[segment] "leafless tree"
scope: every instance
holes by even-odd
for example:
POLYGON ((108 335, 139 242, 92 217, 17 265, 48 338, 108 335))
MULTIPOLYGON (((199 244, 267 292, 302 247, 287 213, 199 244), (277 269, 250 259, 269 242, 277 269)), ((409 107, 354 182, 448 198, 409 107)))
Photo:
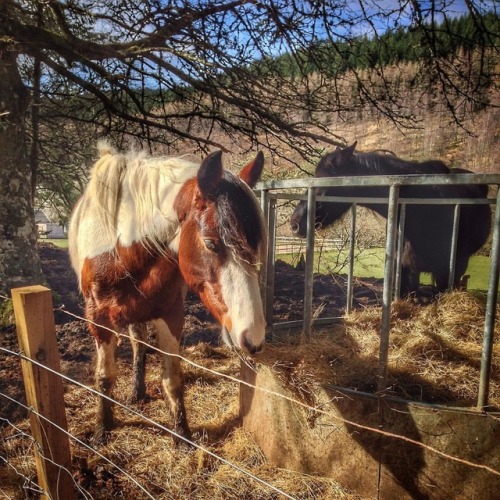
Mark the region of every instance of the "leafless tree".
MULTIPOLYGON (((119 146, 134 141, 142 146, 171 152, 185 150, 202 153, 215 148, 230 150, 235 143, 241 152, 265 146, 273 157, 297 162, 294 158, 314 158, 326 147, 343 144, 342 132, 333 128, 324 115, 340 114, 369 105, 401 127, 413 126, 415 116, 389 84, 382 63, 377 61, 376 52, 363 56, 356 53, 360 36, 383 44, 383 33, 403 26, 420 31, 429 56, 420 63, 440 86, 452 119, 461 120, 456 111, 459 101, 480 101, 482 81, 492 76, 485 61, 496 35, 483 36, 474 71, 463 71, 439 55, 433 22, 457 15, 452 0, 432 0, 424 5, 416 0, 384 3, 371 0, 309 0, 196 0, 105 0, 1 0, 0 5, 0 148, 2 155, 0 186, 0 292, 6 294, 11 287, 43 281, 36 250, 36 234, 33 216, 33 200, 36 186, 42 187, 38 196, 51 196, 49 187, 65 180, 68 196, 59 203, 70 205, 84 177, 80 167, 91 152, 90 144, 96 135, 109 135, 119 146), (358 65, 359 57, 368 57, 370 64, 358 65)), ((484 9, 496 9, 495 1, 465 0, 466 8, 480 31, 484 9)))

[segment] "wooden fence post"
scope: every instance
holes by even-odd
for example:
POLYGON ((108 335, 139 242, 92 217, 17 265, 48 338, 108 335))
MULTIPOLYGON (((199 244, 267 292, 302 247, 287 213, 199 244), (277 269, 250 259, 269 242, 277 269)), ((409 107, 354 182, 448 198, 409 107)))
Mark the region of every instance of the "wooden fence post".
MULTIPOLYGON (((66 500, 75 498, 74 484, 71 474, 71 459, 68 435, 48 422, 52 422, 67 431, 67 425, 63 392, 63 386, 61 377, 27 360, 22 359, 22 367, 27 403, 34 411, 30 412, 30 420, 32 435, 36 442, 35 455, 39 485, 45 493, 42 498, 66 500), (45 417, 40 419, 39 414, 45 417)), ((52 297, 50 289, 41 286, 30 286, 11 290, 19 345, 22 354, 55 371, 60 373, 60 362, 56 339, 52 297)))

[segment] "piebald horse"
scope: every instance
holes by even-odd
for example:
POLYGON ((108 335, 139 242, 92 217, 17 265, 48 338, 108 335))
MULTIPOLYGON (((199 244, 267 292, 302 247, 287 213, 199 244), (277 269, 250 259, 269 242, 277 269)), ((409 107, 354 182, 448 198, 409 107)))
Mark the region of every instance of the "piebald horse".
MULTIPOLYGON (((133 378, 131 402, 145 398, 145 346, 137 340, 146 339, 146 323, 151 322, 157 333, 159 349, 175 356, 164 355, 162 382, 174 420, 174 431, 185 437, 191 437, 184 405, 182 370, 178 356, 184 320, 184 300, 188 286, 196 292, 204 304, 222 326, 224 337, 236 347, 249 354, 260 351, 264 342, 265 324, 259 286, 259 272, 267 242, 262 212, 251 189, 259 179, 264 161, 262 152, 236 175, 223 169, 220 152, 211 153, 199 166, 181 158, 150 157, 142 153, 119 154, 103 142, 100 146, 100 157, 93 167, 88 186, 75 208, 70 222, 69 251, 85 302, 85 314, 97 348, 95 379, 97 390, 110 397, 117 375, 115 352, 117 337, 111 330, 121 332, 128 328, 133 348, 133 378)), ((112 403, 101 396, 98 406, 94 439, 101 443, 113 426, 112 403)))

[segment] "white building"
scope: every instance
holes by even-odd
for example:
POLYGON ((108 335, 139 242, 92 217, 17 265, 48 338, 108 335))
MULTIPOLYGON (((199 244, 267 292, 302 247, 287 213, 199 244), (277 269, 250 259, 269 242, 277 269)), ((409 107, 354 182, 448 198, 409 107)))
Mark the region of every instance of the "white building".
POLYGON ((46 214, 42 209, 35 210, 35 221, 37 226, 38 238, 44 239, 49 238, 57 239, 60 238, 66 238, 64 227, 59 223, 51 222, 50 218, 46 214))

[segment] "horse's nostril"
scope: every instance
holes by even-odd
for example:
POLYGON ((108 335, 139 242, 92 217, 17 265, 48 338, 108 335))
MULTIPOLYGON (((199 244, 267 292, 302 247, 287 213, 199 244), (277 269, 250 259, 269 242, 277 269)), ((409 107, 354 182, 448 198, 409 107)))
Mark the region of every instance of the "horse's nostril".
POLYGON ((299 230, 299 224, 297 223, 292 223, 291 225, 291 229, 293 233, 297 233, 299 230))
POLYGON ((246 351, 250 354, 254 354, 256 352, 257 348, 253 344, 249 342, 247 338, 244 338, 243 341, 243 346, 246 351))

